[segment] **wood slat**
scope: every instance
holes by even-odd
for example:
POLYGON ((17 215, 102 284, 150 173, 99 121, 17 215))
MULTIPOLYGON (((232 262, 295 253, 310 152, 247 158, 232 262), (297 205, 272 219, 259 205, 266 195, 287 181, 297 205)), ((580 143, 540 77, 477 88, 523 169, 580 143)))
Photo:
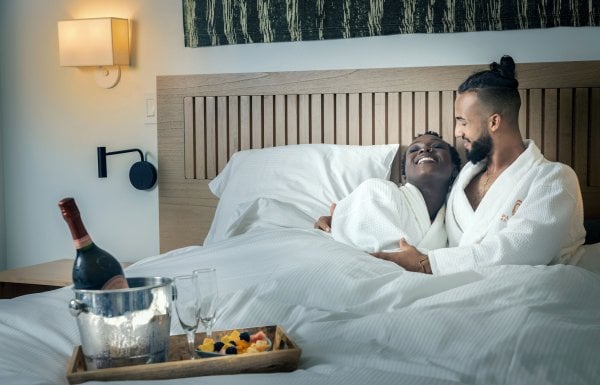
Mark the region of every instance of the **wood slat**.
POLYGON ((193 125, 194 137, 194 147, 193 145, 194 153, 194 166, 193 166, 195 178, 208 178, 206 162, 206 131, 205 112, 206 108, 205 103, 205 98, 203 97, 197 99, 194 104, 194 121, 193 125))
MULTIPOLYGON (((217 130, 217 173, 220 173, 224 168, 229 159, 228 152, 228 102, 227 97, 222 96, 217 98, 217 124, 216 128, 217 130)), ((196 154, 199 156, 202 154, 196 154)))
POLYGON ((523 138, 527 138, 527 132, 528 118, 527 118, 529 110, 528 99, 528 90, 521 89, 519 91, 521 99, 521 108, 519 112, 519 116, 518 121, 521 134, 523 138))
POLYGON ((246 150, 251 148, 251 101, 249 96, 241 96, 239 100, 239 108, 240 128, 239 132, 240 142, 240 150, 246 150))
POLYGON ((360 95, 356 94, 348 94, 348 134, 347 143, 351 145, 356 145, 360 144, 360 95))
POLYGON ((229 135, 228 133, 229 145, 228 149, 229 151, 229 158, 231 158, 235 152, 239 151, 240 147, 239 124, 239 97, 235 96, 228 97, 228 125, 229 135))
POLYGON ((386 97, 386 93, 375 93, 374 96, 373 121, 374 139, 374 144, 385 144, 388 133, 388 128, 386 123, 387 119, 386 113, 387 113, 386 97))
POLYGON ((298 95, 288 95, 286 100, 287 104, 286 115, 286 144, 298 144, 298 95))
MULTIPOLYGON (((194 97, 186 97, 184 100, 184 174, 186 179, 192 179, 196 178, 195 161, 195 156, 196 152, 195 145, 195 128, 196 126, 194 120, 194 97)), ((197 176, 200 178, 205 178, 204 174, 197 176)))
POLYGON ((546 89, 544 93, 543 122, 544 120, 543 150, 546 158, 552 161, 557 161, 558 157, 558 112, 558 89, 546 89))
MULTIPOLYGON (((414 127, 413 134, 413 138, 419 134, 423 134, 428 130, 427 123, 427 92, 414 92, 413 99, 414 97, 413 116, 414 127)), ((408 144, 412 141, 412 137, 407 143, 408 144)))
POLYGON ((589 140, 588 151, 589 157, 588 166, 588 186, 593 187, 600 187, 600 88, 594 88, 591 90, 590 109, 590 119, 589 140))
POLYGON ((414 128, 413 119, 414 115, 413 104, 413 92, 401 92, 401 127, 400 144, 404 147, 408 146, 412 142, 414 135, 414 128))
POLYGON ((272 147, 274 144, 274 134, 275 136, 273 113, 274 115, 274 97, 271 95, 267 95, 263 97, 263 120, 262 118, 263 126, 263 148, 272 147))
POLYGON ((216 113, 216 104, 215 97, 205 97, 205 113, 206 135, 205 139, 206 143, 206 174, 208 179, 213 179, 217 174, 217 154, 216 141, 217 137, 216 132, 216 124, 217 120, 216 113))
POLYGON ((574 146, 577 150, 573 152, 573 162, 572 166, 575 171, 582 186, 588 186, 588 175, 587 171, 588 167, 588 135, 589 119, 589 93, 587 88, 577 88, 575 91, 573 139, 574 146))
POLYGON ((348 94, 335 94, 335 134, 333 137, 332 133, 326 130, 324 134, 324 143, 331 143, 348 144, 348 94))
POLYGON ((361 114, 360 127, 361 132, 360 145, 372 145, 373 143, 374 128, 373 125, 373 93, 362 93, 361 96, 361 114))
POLYGON ((262 96, 258 95, 251 96, 251 148, 256 149, 263 148, 263 113, 262 96))
POLYGON ((434 131, 441 134, 441 121, 442 117, 441 115, 440 96, 440 92, 427 92, 426 96, 427 110, 427 122, 425 127, 425 131, 434 131))
MULTIPOLYGON (((322 95, 318 94, 314 94, 310 96, 310 134, 308 143, 322 143, 323 129, 323 118, 322 113, 327 110, 323 105, 324 101, 322 95)), ((333 114, 333 110, 329 113, 333 114)), ((333 126, 330 127, 333 129, 333 126)))
POLYGON ((299 95, 298 100, 298 139, 300 144, 305 144, 310 143, 310 135, 311 115, 310 117, 311 109, 311 101, 309 95, 299 95))
POLYGON ((387 136, 387 143, 400 143, 400 105, 399 94, 395 92, 392 92, 387 94, 387 136))
POLYGON ((286 145, 286 95, 276 95, 275 98, 275 145, 277 146, 286 145))
POLYGON ((528 135, 527 137, 533 140, 540 148, 542 152, 544 151, 543 144, 543 112, 542 89, 532 89, 529 93, 529 100, 528 123, 527 127, 528 135))
POLYGON ((455 124, 454 111, 454 91, 443 91, 441 94, 441 131, 440 133, 445 140, 450 143, 456 147, 456 140, 454 137, 454 128, 455 124))
POLYGON ((558 161, 567 164, 572 164, 572 142, 573 120, 573 89, 560 89, 559 94, 559 107, 558 136, 558 161))
MULTIPOLYGON (((326 143, 325 139, 325 134, 327 131, 327 138, 335 138, 336 134, 336 126, 335 122, 336 118, 336 103, 334 94, 324 94, 322 100, 322 117, 321 115, 322 123, 321 129, 320 131, 314 128, 313 129, 314 136, 318 136, 319 140, 317 143, 326 143)), ((317 113, 313 106, 313 111, 315 111, 315 116, 317 113)))

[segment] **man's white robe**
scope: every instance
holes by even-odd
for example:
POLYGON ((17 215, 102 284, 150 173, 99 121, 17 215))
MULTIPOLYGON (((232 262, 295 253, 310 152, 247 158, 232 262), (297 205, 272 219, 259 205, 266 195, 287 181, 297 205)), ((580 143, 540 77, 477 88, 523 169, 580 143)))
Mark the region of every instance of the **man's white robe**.
POLYGON ((332 219, 331 233, 334 239, 364 251, 370 252, 398 250, 398 242, 400 238, 404 238, 423 252, 446 246, 447 240, 444 224, 445 208, 441 207, 432 223, 424 198, 418 188, 408 183, 403 186, 399 187, 392 182, 380 179, 369 179, 362 183, 349 195, 337 203, 332 219))
POLYGON ((447 203, 446 220, 449 248, 434 250, 428 253, 433 274, 447 274, 480 266, 511 264, 539 265, 553 263, 569 263, 584 241, 585 235, 583 224, 583 204, 577 177, 571 168, 563 164, 546 160, 533 142, 529 140, 525 142, 527 149, 495 180, 474 212, 464 191, 469 182, 486 167, 484 162, 466 164, 454 184, 447 203))

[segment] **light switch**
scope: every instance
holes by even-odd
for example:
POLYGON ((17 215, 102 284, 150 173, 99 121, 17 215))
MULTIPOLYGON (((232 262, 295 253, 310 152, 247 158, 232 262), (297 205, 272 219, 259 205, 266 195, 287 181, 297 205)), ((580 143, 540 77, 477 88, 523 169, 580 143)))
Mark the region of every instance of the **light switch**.
POLYGON ((157 124, 156 103, 156 94, 152 93, 147 93, 144 95, 145 109, 145 124, 157 124))

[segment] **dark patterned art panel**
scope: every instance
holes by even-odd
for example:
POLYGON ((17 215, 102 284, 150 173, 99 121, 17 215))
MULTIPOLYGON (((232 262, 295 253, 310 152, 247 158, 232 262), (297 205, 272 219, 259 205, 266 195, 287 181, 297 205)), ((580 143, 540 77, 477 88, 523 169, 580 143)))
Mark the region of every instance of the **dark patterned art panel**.
POLYGON ((557 27, 562 26, 600 26, 600 0, 402 0, 183 0, 185 47, 192 47, 236 44, 335 39, 413 33, 444 33, 474 31, 490 31, 557 27))

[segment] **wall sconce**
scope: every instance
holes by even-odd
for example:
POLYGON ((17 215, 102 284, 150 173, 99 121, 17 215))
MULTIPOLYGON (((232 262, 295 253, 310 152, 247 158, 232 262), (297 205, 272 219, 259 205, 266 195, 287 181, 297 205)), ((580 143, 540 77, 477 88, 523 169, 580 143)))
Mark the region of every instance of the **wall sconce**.
POLYGON ((127 19, 113 18, 94 18, 63 21, 58 21, 59 57, 61 66, 74 66, 78 67, 89 66, 95 66, 99 67, 96 73, 96 81, 99 86, 105 88, 113 88, 120 80, 120 65, 129 65, 129 23, 127 19))
POLYGON ((130 183, 138 190, 147 190, 151 188, 155 185, 157 178, 157 170, 152 164, 145 160, 142 151, 138 149, 130 149, 110 152, 106 152, 106 147, 97 147, 98 169, 98 178, 107 178, 107 167, 106 158, 107 156, 132 152, 139 152, 141 159, 141 161, 134 163, 129 172, 130 183))

